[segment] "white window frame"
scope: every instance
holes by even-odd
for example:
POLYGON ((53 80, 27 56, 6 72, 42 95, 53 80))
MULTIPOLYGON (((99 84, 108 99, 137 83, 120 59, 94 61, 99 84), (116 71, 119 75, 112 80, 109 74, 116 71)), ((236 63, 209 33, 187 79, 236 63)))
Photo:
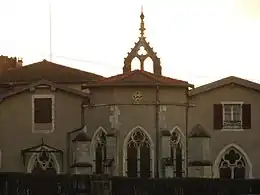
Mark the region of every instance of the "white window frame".
POLYGON ((223 126, 222 131, 243 131, 244 129, 242 128, 243 126, 242 121, 243 123, 242 118, 243 114, 242 111, 243 113, 242 107, 244 103, 245 102, 239 101, 223 101, 221 102, 222 106, 222 110, 223 124, 222 124, 223 126), (228 104, 235 105, 239 105, 241 106, 240 117, 241 123, 241 128, 236 128, 238 129, 234 128, 225 128, 224 121, 225 123, 225 105, 227 105, 228 104))
POLYGON ((50 133, 54 131, 55 125, 55 96, 52 94, 34 94, 36 95, 32 95, 32 132, 35 133, 50 133), (52 102, 52 118, 51 129, 47 130, 39 130, 35 129, 36 124, 35 121, 35 115, 34 110, 35 112, 35 106, 34 102, 36 102, 33 100, 37 99, 41 99, 42 98, 51 98, 52 102))

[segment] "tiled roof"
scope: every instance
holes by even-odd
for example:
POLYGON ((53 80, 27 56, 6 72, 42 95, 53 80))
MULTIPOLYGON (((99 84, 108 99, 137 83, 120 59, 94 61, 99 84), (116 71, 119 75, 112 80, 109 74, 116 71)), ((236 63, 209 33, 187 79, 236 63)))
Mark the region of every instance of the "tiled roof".
POLYGON ((248 88, 260 92, 260 84, 258 83, 253 82, 246 79, 241 78, 233 76, 230 76, 225 78, 206 84, 195 88, 190 91, 190 96, 194 96, 203 93, 219 88, 230 84, 234 84, 248 88))
POLYGON ((157 85, 172 86, 181 86, 185 87, 194 86, 185 81, 179 80, 164 76, 151 73, 146 71, 140 70, 133 70, 133 71, 117 75, 111 77, 105 78, 98 80, 92 84, 88 85, 91 86, 153 86, 157 85))
POLYGON ((42 79, 47 80, 58 83, 88 83, 103 78, 102 76, 87 72, 72 68, 54 63, 45 60, 38 62, 18 68, 12 69, 0 75, 0 83, 29 83, 42 79))

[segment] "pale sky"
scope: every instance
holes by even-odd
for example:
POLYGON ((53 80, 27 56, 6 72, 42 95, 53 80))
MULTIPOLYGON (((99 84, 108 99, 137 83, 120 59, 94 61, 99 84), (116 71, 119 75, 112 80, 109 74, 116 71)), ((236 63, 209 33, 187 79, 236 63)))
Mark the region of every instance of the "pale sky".
MULTIPOLYGON (((124 58, 138 39, 139 32, 141 4, 143 7, 145 16, 146 34, 148 40, 161 59, 163 75, 188 81, 197 86, 228 76, 236 76, 248 79, 260 83, 259 71, 260 59, 260 0, 92 0, 0 0, 0 22, 1 26, 0 37, 0 55, 23 57, 24 65, 50 58, 50 35, 49 2, 51 1, 52 21, 52 48, 53 62, 95 73, 105 76, 109 76, 122 73, 124 58)), ((144 69, 150 70, 148 66, 144 69)))

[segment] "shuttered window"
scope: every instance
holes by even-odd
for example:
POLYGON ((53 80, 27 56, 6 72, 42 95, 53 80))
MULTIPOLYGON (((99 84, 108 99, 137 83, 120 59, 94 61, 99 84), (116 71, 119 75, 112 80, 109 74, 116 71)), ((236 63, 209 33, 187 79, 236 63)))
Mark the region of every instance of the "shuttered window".
POLYGON ((218 130, 223 129, 251 129, 251 105, 249 104, 243 104, 239 103, 237 104, 233 103, 231 104, 214 104, 213 109, 213 123, 214 129, 218 130))
POLYGON ((52 123, 52 98, 35 98, 34 101, 34 122, 37 123, 52 123))

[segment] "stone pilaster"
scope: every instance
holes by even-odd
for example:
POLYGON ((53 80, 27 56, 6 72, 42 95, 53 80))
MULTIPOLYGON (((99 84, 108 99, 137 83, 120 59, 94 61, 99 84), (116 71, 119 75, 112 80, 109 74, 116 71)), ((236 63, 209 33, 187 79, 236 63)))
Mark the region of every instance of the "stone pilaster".
POLYGON ((119 108, 118 105, 112 105, 114 106, 110 106, 110 113, 109 120, 111 125, 111 129, 115 130, 114 131, 114 136, 109 138, 114 139, 113 143, 111 142, 112 146, 114 143, 114 157, 113 164, 111 168, 108 168, 109 172, 112 172, 114 176, 115 175, 120 175, 119 172, 120 169, 121 171, 120 164, 120 159, 122 159, 122 150, 119 148, 121 144, 120 141, 120 130, 119 132, 120 124, 119 117, 121 113, 119 108))
POLYGON ((167 122, 166 118, 167 106, 165 105, 160 105, 159 114, 159 125, 160 129, 162 129, 166 130, 167 128, 167 122))
POLYGON ((119 127, 119 121, 120 111, 118 106, 116 105, 112 106, 110 106, 110 114, 109 119, 111 126, 112 129, 118 129, 119 127))

